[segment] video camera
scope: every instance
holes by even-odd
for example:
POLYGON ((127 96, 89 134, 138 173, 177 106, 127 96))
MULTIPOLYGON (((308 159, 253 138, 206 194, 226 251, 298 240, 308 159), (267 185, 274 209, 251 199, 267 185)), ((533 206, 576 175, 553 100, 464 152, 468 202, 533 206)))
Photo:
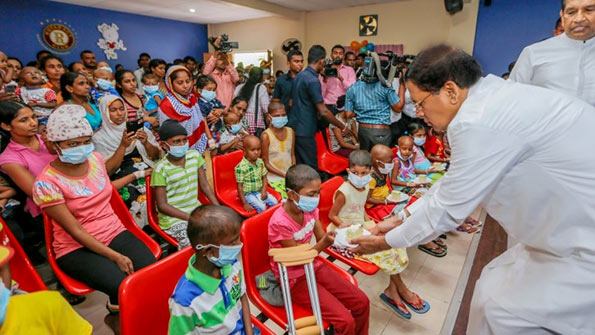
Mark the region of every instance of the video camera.
POLYGON ((209 37, 208 42, 212 45, 214 49, 222 52, 223 53, 228 53, 232 51, 232 49, 238 49, 239 47, 239 43, 237 42, 230 42, 229 40, 229 36, 226 34, 222 34, 220 37, 220 46, 218 47, 215 45, 216 37, 209 37))
MULTIPOLYGON (((338 77, 338 69, 332 66, 335 65, 342 64, 340 63, 337 64, 333 59, 327 59, 325 60, 324 71, 324 76, 328 78, 329 77, 338 77)), ((341 59, 338 60, 341 61, 341 59)))
POLYGON ((390 51, 386 53, 377 53, 368 51, 364 60, 364 65, 362 73, 361 80, 368 83, 373 83, 379 81, 381 81, 384 86, 391 87, 394 78, 399 76, 406 67, 415 59, 415 55, 407 55, 399 56, 390 51), (388 59, 381 61, 379 57, 384 57, 388 59))

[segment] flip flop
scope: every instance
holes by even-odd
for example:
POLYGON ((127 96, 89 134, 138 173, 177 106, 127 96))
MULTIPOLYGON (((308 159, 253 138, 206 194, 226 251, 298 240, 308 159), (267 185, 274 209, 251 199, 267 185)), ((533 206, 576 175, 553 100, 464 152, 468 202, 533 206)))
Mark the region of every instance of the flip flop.
POLYGON ((414 293, 418 300, 419 301, 423 302, 423 307, 419 309, 415 308, 412 304, 413 303, 407 302, 401 295, 401 298, 404 304, 405 304, 411 309, 415 312, 419 314, 423 314, 429 311, 430 307, 430 304, 426 301, 420 298, 418 294, 414 293))
POLYGON ((395 311, 398 315, 407 320, 411 319, 411 312, 405 313, 398 308, 398 306, 402 307, 406 309, 408 308, 402 303, 398 303, 393 300, 383 293, 379 295, 381 299, 384 302, 395 311))
POLYGON ((478 227, 480 226, 475 226, 470 223, 468 223, 466 222, 456 228, 456 231, 463 232, 470 234, 478 233, 482 230, 478 227))
POLYGON ((440 247, 446 250, 447 250, 447 246, 443 240, 439 238, 437 238, 431 241, 440 247))
POLYGON ((434 248, 429 248, 422 245, 418 245, 418 249, 435 257, 439 257, 439 258, 443 257, 447 255, 447 251, 439 246, 434 248), (440 250, 442 250, 442 252, 436 252, 440 250))
POLYGON ((475 219, 467 219, 469 220, 465 220, 464 223, 468 223, 476 227, 480 227, 484 224, 480 221, 475 219))

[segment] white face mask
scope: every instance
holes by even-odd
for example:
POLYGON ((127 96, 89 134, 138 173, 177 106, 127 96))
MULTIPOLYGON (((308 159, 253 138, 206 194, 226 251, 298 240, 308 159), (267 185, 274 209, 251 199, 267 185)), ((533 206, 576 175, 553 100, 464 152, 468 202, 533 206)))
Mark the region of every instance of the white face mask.
POLYGON ((358 176, 353 173, 349 172, 348 177, 349 182, 356 188, 362 188, 369 184, 371 180, 371 176, 372 175, 368 174, 364 176, 358 176))
POLYGON ((383 168, 379 166, 378 167, 379 172, 382 174, 389 174, 392 170, 394 166, 394 163, 385 163, 378 160, 376 162, 379 164, 383 164, 384 166, 383 168))

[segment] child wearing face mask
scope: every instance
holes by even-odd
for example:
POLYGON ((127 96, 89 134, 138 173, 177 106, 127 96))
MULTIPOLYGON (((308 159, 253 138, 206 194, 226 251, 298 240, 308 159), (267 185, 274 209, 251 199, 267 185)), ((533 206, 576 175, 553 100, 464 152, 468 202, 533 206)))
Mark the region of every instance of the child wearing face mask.
POLYGON ((112 80, 112 73, 104 69, 99 68, 93 71, 93 78, 97 86, 90 88, 90 95, 93 100, 94 104, 99 104, 100 99, 107 94, 114 95, 120 97, 119 93, 115 90, 113 81, 112 80))
POLYGON ((372 147, 371 154, 372 164, 371 177, 369 185, 370 189, 367 198, 366 211, 369 216, 376 221, 381 221, 386 217, 392 214, 395 208, 396 204, 390 201, 389 198, 391 191, 389 187, 389 175, 393 169, 394 163, 392 162, 393 156, 391 149, 386 145, 378 144, 372 147))
MULTIPOLYGON (((357 226, 361 229, 366 229, 375 235, 382 235, 399 225, 403 221, 394 216, 376 224, 366 224, 370 219, 364 210, 370 190, 372 159, 370 152, 362 150, 355 150, 349 156, 348 180, 341 185, 334 195, 334 201, 329 214, 329 218, 333 224, 329 226, 329 229, 357 226)), ((411 314, 407 308, 408 306, 417 313, 425 313, 430 309, 429 304, 407 288, 400 275, 406 268, 409 262, 405 248, 387 250, 367 255, 357 255, 356 257, 364 259, 376 265, 382 270, 389 275, 389 285, 379 297, 399 315, 406 319, 411 319, 411 314)))
POLYGON ((329 125, 331 148, 333 152, 345 157, 349 157, 350 153, 359 148, 359 143, 357 138, 358 130, 358 125, 355 119, 355 112, 340 111, 335 117, 342 122, 347 127, 352 130, 353 134, 349 135, 344 135, 341 128, 339 128, 332 124, 329 125))
POLYGON ((265 130, 261 136, 262 146, 262 158, 269 172, 267 176, 270 186, 281 194, 283 199, 287 198, 285 187, 285 175, 289 167, 296 164, 295 149, 295 135, 293 129, 286 126, 288 120, 284 105, 282 103, 274 101, 268 107, 269 112, 267 116, 269 127, 265 130))
POLYGON ((219 135, 218 146, 218 150, 219 154, 224 154, 236 150, 243 150, 243 143, 242 141, 243 137, 249 135, 247 128, 243 127, 239 117, 236 113, 227 113, 223 118, 225 129, 226 131, 221 131, 219 135))
POLYGON ((408 134, 413 137, 414 144, 413 149, 415 156, 413 161, 415 170, 419 171, 423 174, 426 174, 430 180, 431 183, 434 183, 444 175, 444 171, 437 171, 438 169, 432 166, 432 164, 426 157, 424 153, 424 145, 426 141, 426 135, 427 133, 425 127, 419 123, 413 122, 408 125, 407 135, 408 134))
POLYGON ((196 209, 191 213, 188 224, 187 234, 195 254, 190 258, 188 268, 180 279, 169 301, 170 314, 168 335, 182 335, 191 333, 202 334, 243 334, 248 335, 261 334, 260 329, 252 326, 249 302, 247 298, 242 263, 237 259, 243 245, 240 241, 240 230, 243 218, 226 206, 206 205, 196 209))
POLYGON ((163 94, 159 92, 159 88, 158 83, 159 83, 159 79, 156 75, 152 73, 147 72, 142 75, 143 89, 146 99, 145 110, 149 116, 153 117, 157 116, 157 110, 159 105, 164 98, 163 94))
POLYGON ((414 149, 415 145, 412 136, 405 135, 398 138, 398 144, 397 157, 393 160, 394 166, 391 178, 391 183, 395 188, 395 190, 401 190, 407 193, 412 189, 417 188, 430 183, 429 178, 427 183, 419 183, 415 182, 417 175, 427 172, 434 172, 433 168, 427 171, 416 169, 414 163, 416 156, 414 149))
POLYGON ((217 82, 212 77, 208 76, 199 76, 195 85, 195 92, 199 97, 198 104, 202 115, 206 119, 212 134, 215 136, 217 132, 223 125, 221 121, 221 116, 225 114, 225 107, 216 97, 217 82))
MULTIPOLYGON (((335 232, 325 232, 319 219, 319 212, 318 208, 321 182, 319 174, 309 166, 302 164, 291 166, 286 174, 285 182, 289 199, 273 213, 268 225, 268 248, 283 248, 296 246, 300 244, 309 244, 314 234, 317 242, 313 247, 318 253, 334 243, 335 232)), ((334 326, 336 335, 368 335, 370 306, 369 300, 365 293, 353 285, 319 260, 315 259, 313 263, 322 317, 324 321, 334 326)), ((297 266, 287 268, 290 290, 293 303, 307 309, 311 308, 306 279, 303 267, 297 266)), ((271 257, 270 262, 271 269, 275 276, 279 279, 278 267, 271 257)))
POLYGON ((186 231, 190 214, 195 208, 202 205, 198 199, 198 185, 212 204, 219 204, 208 183, 204 167, 205 161, 200 153, 194 150, 188 150, 188 138, 186 130, 176 120, 170 119, 163 122, 159 129, 159 135, 162 149, 168 153, 155 165, 152 173, 150 186, 154 188, 159 225, 167 234, 175 238, 179 243, 178 248, 182 249, 190 244, 186 231))

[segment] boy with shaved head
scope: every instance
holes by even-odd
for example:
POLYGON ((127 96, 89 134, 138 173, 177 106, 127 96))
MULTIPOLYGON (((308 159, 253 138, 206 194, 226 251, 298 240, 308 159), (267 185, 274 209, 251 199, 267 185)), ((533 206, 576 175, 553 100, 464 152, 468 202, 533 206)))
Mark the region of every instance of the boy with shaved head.
POLYGON ((268 171, 261 157, 261 143, 259 138, 251 135, 243 138, 244 157, 235 168, 235 175, 237 183, 238 196, 245 210, 249 212, 255 210, 259 213, 263 211, 268 207, 275 205, 277 201, 274 196, 267 192, 268 183, 267 178, 268 171))
POLYGON ((114 85, 112 81, 112 73, 107 70, 101 68, 97 68, 97 69, 93 71, 93 78, 97 86, 90 89, 90 94, 94 102, 98 104, 100 99, 107 94, 114 95, 120 97, 119 93, 114 89, 114 85))

